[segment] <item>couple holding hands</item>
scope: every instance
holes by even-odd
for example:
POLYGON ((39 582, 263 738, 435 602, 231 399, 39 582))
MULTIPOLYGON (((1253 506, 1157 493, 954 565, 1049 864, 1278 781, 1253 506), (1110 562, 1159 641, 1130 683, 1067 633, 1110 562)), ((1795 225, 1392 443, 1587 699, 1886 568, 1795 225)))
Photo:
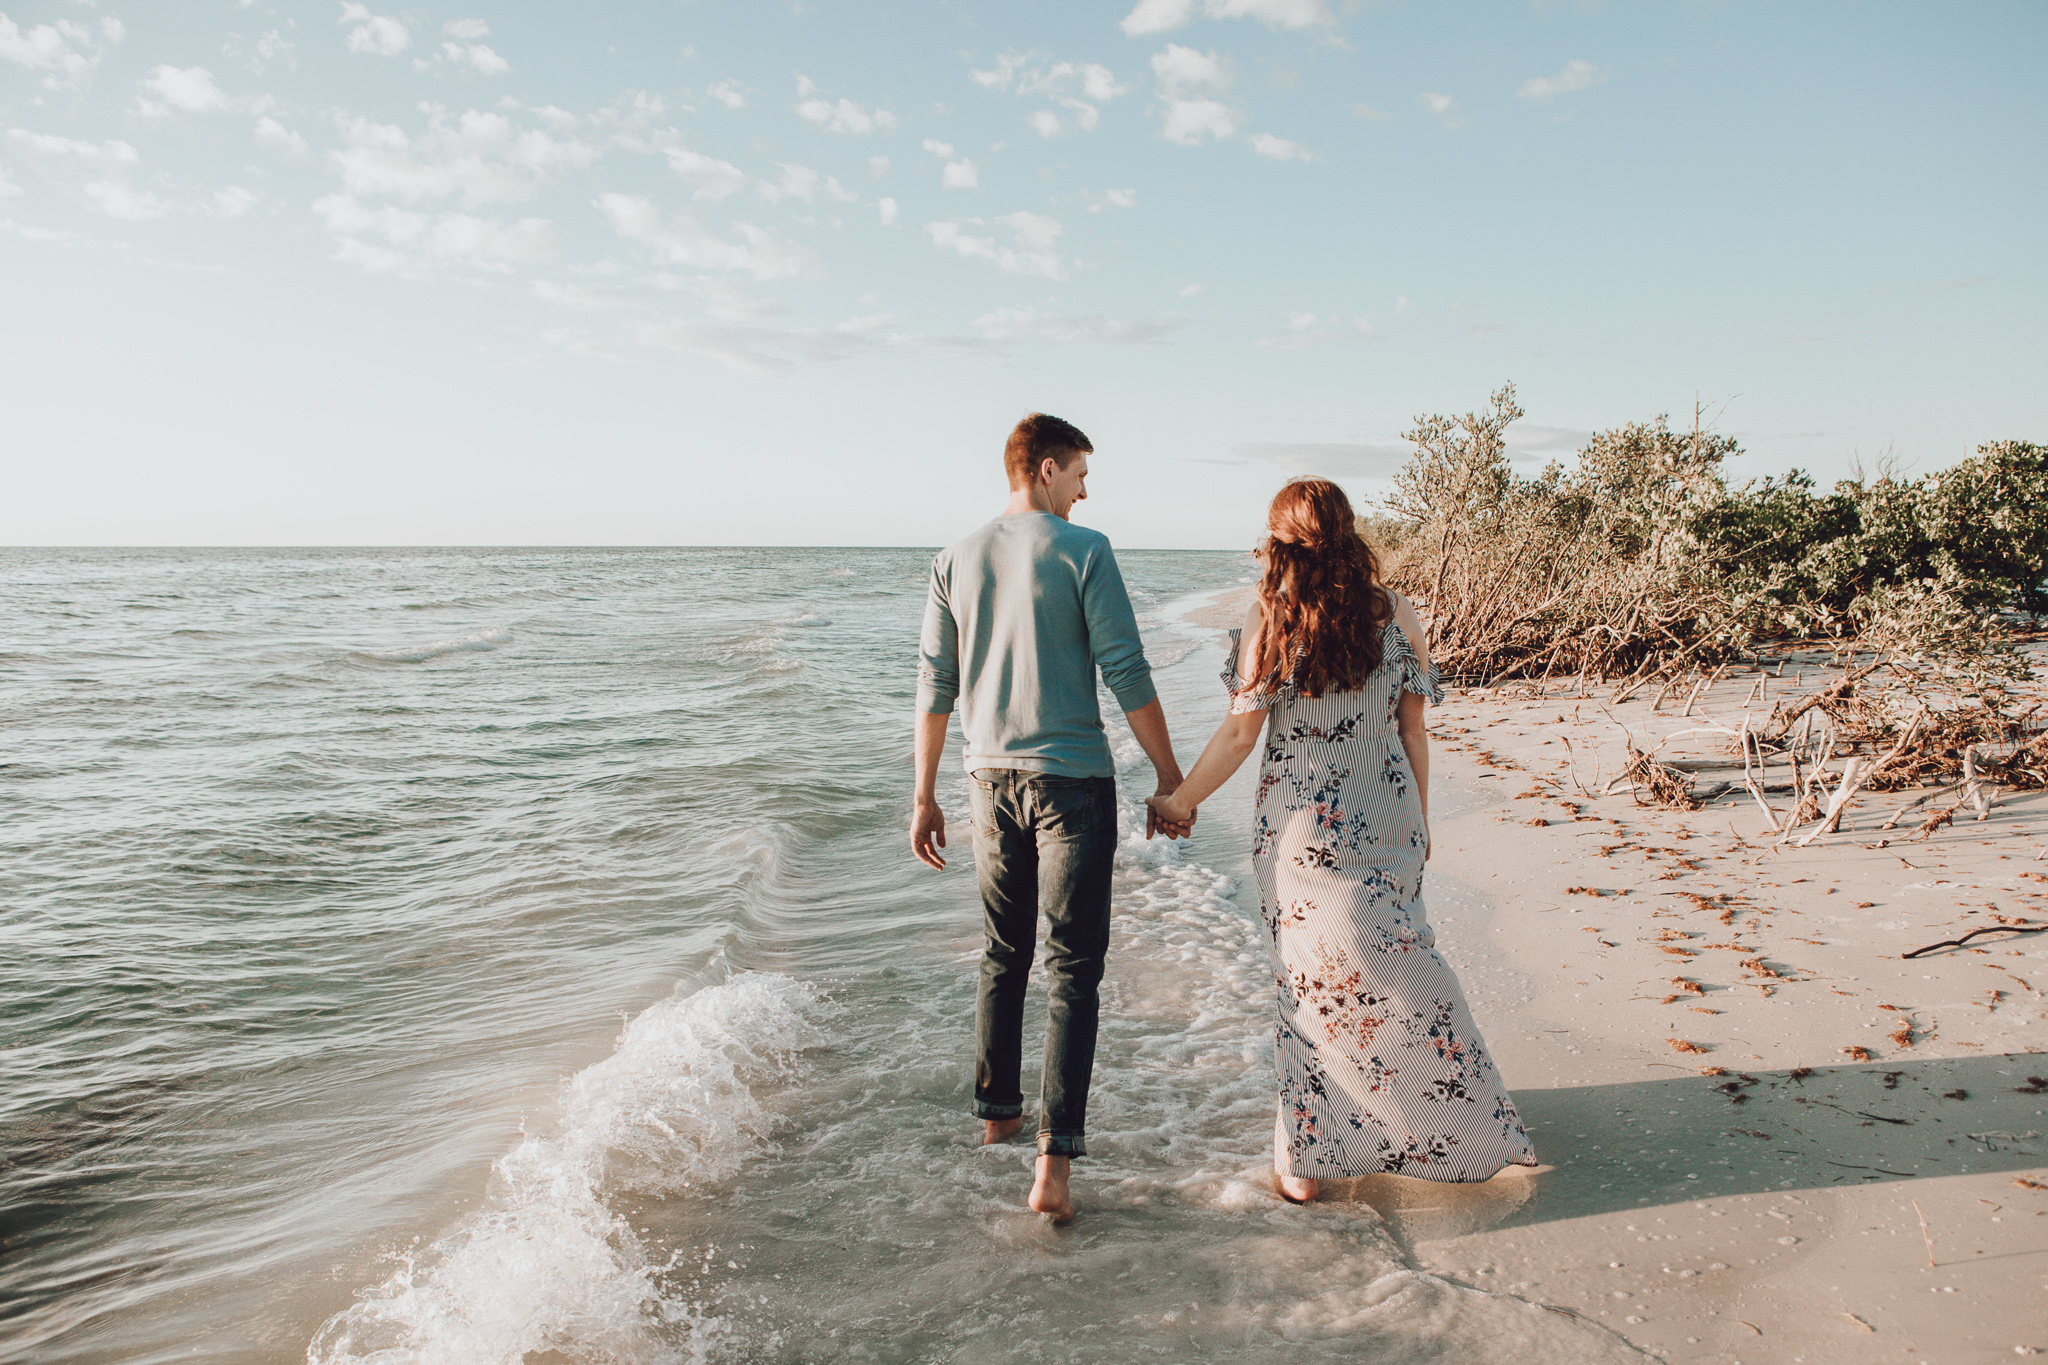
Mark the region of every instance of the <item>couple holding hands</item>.
POLYGON ((1224 670, 1229 712, 1190 772, 1180 772, 1116 560, 1105 537, 1068 521, 1073 504, 1085 498, 1091 442, 1067 421, 1032 413, 1011 432, 1004 455, 1011 493, 1003 514, 935 557, 921 636, 911 845, 921 861, 942 869, 946 833, 934 787, 952 710, 960 708, 986 938, 977 995, 974 1111, 992 1144, 1022 1128, 1021 1039, 1025 990, 1043 915, 1050 1005, 1038 1111, 1038 1158, 1030 1207, 1062 1224, 1072 1218, 1069 1160, 1085 1154, 1085 1121, 1110 923, 1112 865, 1119 840, 1113 764, 1095 694, 1098 668, 1158 776, 1145 834, 1187 837, 1201 805, 1265 739, 1253 813, 1252 857, 1277 991, 1275 1169, 1277 1193, 1296 1203, 1317 1198, 1319 1179, 1385 1172, 1453 1182, 1484 1181, 1508 1165, 1535 1165, 1534 1149, 1424 916, 1421 886, 1429 848, 1424 701, 1442 697, 1413 606, 1384 587, 1344 492, 1326 479, 1293 479, 1272 500, 1257 593, 1224 670))

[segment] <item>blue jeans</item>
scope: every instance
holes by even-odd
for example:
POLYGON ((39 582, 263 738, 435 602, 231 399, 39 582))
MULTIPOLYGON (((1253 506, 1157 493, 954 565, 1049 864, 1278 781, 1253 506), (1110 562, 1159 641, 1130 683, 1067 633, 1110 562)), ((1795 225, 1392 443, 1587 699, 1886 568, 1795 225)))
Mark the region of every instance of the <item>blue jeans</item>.
POLYGON ((1049 1015, 1041 1081, 1039 1151, 1047 1155, 1085 1156, 1085 1116, 1099 1017, 1098 989, 1108 945, 1111 871, 1118 834, 1113 778, 1068 778, 1015 769, 980 769, 973 772, 974 847, 985 914, 985 945, 977 995, 975 1115, 986 1120, 1021 1116, 1021 1035, 1024 998, 1042 912, 1046 920, 1049 1015))

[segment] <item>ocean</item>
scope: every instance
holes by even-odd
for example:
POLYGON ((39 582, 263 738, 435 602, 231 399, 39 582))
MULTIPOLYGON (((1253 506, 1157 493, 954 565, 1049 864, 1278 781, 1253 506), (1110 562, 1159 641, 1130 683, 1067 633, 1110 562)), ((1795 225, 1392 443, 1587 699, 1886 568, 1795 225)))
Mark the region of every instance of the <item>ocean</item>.
MULTIPOLYGON (((1607 1361, 1640 1357, 1583 1321, 1419 1272, 1393 1231, 1363 1203, 1289 1207, 1270 1194, 1272 988, 1248 865, 1247 773, 1210 802, 1186 844, 1141 838, 1149 769, 1107 697, 1124 826, 1086 1159, 1075 1164, 1076 1223, 1057 1230, 1026 1211, 1031 1145, 979 1149, 968 1106, 979 913, 958 758, 941 770, 952 866, 938 874, 914 862, 905 839, 915 645, 929 549, 28 550, 0 551, 0 1360, 46 1362, 443 1362, 453 1365, 714 1361, 1607 1361)), ((1219 633, 1188 614, 1251 576, 1242 554, 1125 552, 1120 557, 1184 762, 1221 718, 1219 633)), ((1025 1051, 1032 1094, 1044 999, 1035 988, 1025 1051)))

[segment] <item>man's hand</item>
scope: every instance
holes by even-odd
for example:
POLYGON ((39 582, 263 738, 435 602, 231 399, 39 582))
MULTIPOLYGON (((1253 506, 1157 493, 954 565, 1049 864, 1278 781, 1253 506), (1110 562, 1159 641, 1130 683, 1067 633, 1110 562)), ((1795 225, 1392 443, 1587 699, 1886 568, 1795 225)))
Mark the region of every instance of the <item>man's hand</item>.
POLYGON ((1196 812, 1191 808, 1184 809, 1172 800, 1173 791, 1179 786, 1178 780, 1171 783, 1162 780, 1156 792, 1147 802, 1147 822, 1146 839, 1151 839, 1156 832, 1172 839, 1188 838, 1196 819, 1196 812))
POLYGON ((919 802, 914 806, 909 832, 910 841, 916 856, 923 862, 935 869, 943 870, 947 861, 937 850, 946 847, 945 820, 943 812, 935 802, 919 802))

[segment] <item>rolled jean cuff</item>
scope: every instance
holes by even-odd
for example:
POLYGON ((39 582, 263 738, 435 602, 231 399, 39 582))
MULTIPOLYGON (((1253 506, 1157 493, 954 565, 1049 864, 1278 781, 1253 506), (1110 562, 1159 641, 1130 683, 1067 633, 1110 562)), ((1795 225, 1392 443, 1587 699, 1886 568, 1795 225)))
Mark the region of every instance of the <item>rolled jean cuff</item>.
POLYGON ((1082 1157, 1086 1155, 1084 1134, 1077 1132, 1059 1132, 1041 1131, 1037 1139, 1039 1155, 1082 1157))
POLYGON ((1021 1117, 1023 1110, 1022 1101, 1005 1104, 993 1103, 977 1097, 974 1102, 973 1109, 975 1117, 984 1120, 998 1120, 1021 1117))

